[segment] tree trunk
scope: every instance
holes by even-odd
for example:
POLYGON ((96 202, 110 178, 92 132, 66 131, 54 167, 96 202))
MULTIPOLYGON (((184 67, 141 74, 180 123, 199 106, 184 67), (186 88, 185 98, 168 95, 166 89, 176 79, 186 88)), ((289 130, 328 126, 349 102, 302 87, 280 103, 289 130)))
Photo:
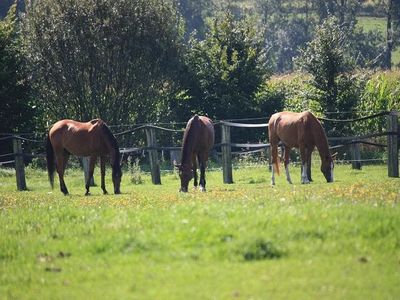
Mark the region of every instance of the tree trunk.
POLYGON ((391 69, 392 54, 393 42, 393 37, 392 20, 392 16, 393 0, 389 0, 388 4, 387 19, 387 41, 385 57, 384 67, 389 70, 391 69))

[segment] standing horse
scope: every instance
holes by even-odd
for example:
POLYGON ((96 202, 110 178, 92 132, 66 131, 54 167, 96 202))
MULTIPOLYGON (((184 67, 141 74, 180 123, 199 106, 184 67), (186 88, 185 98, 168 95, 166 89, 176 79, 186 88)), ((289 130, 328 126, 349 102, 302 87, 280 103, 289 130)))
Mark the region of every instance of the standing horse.
POLYGON ((98 156, 100 157, 101 177, 101 187, 104 194, 108 194, 105 185, 105 168, 106 158, 109 157, 112 168, 112 177, 115 194, 120 194, 120 185, 122 174, 119 159, 120 159, 119 148, 116 139, 104 121, 100 119, 95 119, 85 123, 70 120, 61 120, 55 123, 51 128, 48 135, 46 148, 47 166, 50 183, 53 189, 54 183, 54 172, 56 167, 60 182, 60 189, 67 196, 68 191, 64 181, 64 173, 69 156, 71 154, 79 156, 90 156, 89 169, 89 175, 86 184, 86 195, 90 195, 89 190, 90 179, 92 178, 96 161, 98 156))
POLYGON ((182 146, 182 153, 181 164, 177 165, 181 182, 180 192, 187 192, 189 182, 194 176, 194 185, 196 189, 198 184, 197 177, 197 161, 200 167, 200 191, 206 191, 205 169, 208 158, 208 154, 214 143, 214 127, 212 122, 208 117, 195 115, 188 122, 184 134, 182 146))
POLYGON ((287 182, 292 183, 289 172, 289 155, 290 149, 294 147, 300 150, 302 166, 301 183, 309 183, 310 175, 309 171, 312 151, 317 147, 321 160, 321 171, 328 182, 333 182, 333 169, 334 167, 332 155, 330 154, 329 147, 326 135, 322 126, 318 119, 310 112, 305 111, 301 113, 287 112, 281 112, 273 114, 269 121, 269 139, 271 147, 271 157, 274 168, 272 168, 272 177, 271 182, 273 186, 275 182, 274 170, 279 174, 279 160, 277 148, 280 141, 282 142, 285 148, 284 155, 284 160, 287 182))

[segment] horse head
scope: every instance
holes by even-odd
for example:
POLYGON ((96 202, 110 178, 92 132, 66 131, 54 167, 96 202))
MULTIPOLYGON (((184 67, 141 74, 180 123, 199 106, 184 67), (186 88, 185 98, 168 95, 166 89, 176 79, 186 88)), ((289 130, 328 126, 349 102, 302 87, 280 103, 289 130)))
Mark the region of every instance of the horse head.
POLYGON ((336 153, 332 155, 328 155, 323 159, 322 160, 321 171, 326 179, 328 183, 334 181, 333 171, 334 169, 334 160, 336 157, 337 153, 336 153))
POLYGON ((193 177, 193 170, 190 166, 185 164, 181 165, 175 165, 175 166, 179 171, 179 175, 181 182, 181 187, 179 191, 182 192, 188 192, 188 186, 190 181, 193 177))

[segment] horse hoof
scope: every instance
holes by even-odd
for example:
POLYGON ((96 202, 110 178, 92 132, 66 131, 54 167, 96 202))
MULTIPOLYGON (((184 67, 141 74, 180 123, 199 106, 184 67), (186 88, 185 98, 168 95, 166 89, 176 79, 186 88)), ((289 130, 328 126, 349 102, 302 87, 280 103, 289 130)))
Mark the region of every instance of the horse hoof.
POLYGON ((103 194, 106 195, 109 193, 107 191, 103 191, 103 194))
POLYGON ((85 195, 86 196, 90 196, 91 195, 90 192, 86 192, 85 195))
POLYGON ((200 191, 202 192, 206 192, 206 191, 205 187, 200 186, 200 191))

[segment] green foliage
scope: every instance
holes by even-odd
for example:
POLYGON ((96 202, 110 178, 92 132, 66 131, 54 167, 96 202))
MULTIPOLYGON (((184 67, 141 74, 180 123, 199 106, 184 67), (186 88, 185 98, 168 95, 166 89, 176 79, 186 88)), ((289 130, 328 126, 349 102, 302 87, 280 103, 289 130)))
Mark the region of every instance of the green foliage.
POLYGON ((139 164, 139 158, 137 158, 133 161, 132 157, 130 156, 129 155, 128 162, 128 167, 130 175, 131 180, 131 183, 137 185, 137 184, 141 184, 144 182, 142 176, 142 172, 141 168, 139 164))
POLYGON ((5 19, 0 21, 0 112, 0 132, 28 132, 34 129, 33 113, 34 113, 33 105, 30 100, 30 86, 27 79, 27 74, 24 63, 24 58, 21 52, 21 39, 18 34, 19 26, 16 9, 16 5, 12 5, 5 19))
POLYGON ((281 77, 277 77, 270 81, 269 85, 278 87, 284 94, 282 102, 284 106, 283 110, 299 112, 310 110, 317 114, 322 111, 321 106, 318 100, 320 96, 318 91, 310 82, 310 76, 302 73, 294 73, 281 77))
POLYGON ((335 18, 331 17, 323 22, 322 25, 317 27, 313 40, 307 44, 307 48, 301 51, 301 54, 297 61, 302 69, 312 75, 312 84, 323 94, 320 100, 323 111, 336 111, 336 105, 338 90, 336 80, 339 75, 351 69, 350 61, 346 59, 345 52, 346 39, 345 32, 342 31, 335 18))
POLYGON ((354 63, 359 67, 369 69, 379 67, 383 67, 384 62, 384 58, 383 54, 385 50, 384 39, 384 35, 380 31, 376 30, 369 31, 365 31, 360 27, 356 27, 349 31, 348 41, 350 45, 349 48, 350 55, 354 58, 354 63))
POLYGON ((221 119, 254 116, 254 96, 268 75, 265 63, 264 51, 261 37, 258 33, 256 28, 250 19, 237 20, 230 12, 226 12, 223 16, 215 18, 211 21, 204 41, 199 41, 192 35, 186 57, 186 62, 190 76, 187 82, 189 94, 192 98, 186 104, 187 110, 207 114, 213 118, 221 119))
MULTIPOLYGON (((337 22, 337 19, 332 17, 323 22, 323 24, 317 28, 314 39, 308 44, 306 49, 302 51, 301 55, 298 60, 299 65, 312 76, 311 84, 317 91, 317 100, 320 104, 322 112, 334 113, 351 111, 359 104, 366 81, 365 76, 358 74, 352 74, 355 63, 351 49, 348 44, 348 38, 352 33, 354 34, 353 28, 342 29, 337 22)), ((341 135, 351 133, 351 129, 348 125, 340 124, 334 125, 329 122, 325 124, 325 128, 329 135, 341 135)), ((335 118, 340 119, 346 118, 346 115, 335 114, 335 118)))
MULTIPOLYGON (((362 101, 360 101, 359 110, 365 112, 374 112, 394 110, 400 111, 400 85, 399 87, 400 76, 399 72, 382 72, 376 74, 369 79, 366 84, 363 93, 361 93, 362 101)), ((356 129, 363 133, 367 128, 367 131, 380 132, 386 131, 387 123, 386 118, 382 117, 383 118, 367 120, 365 125, 364 124, 356 129)))
POLYGON ((204 38, 205 33, 206 29, 206 19, 211 16, 214 12, 215 6, 212 0, 178 0, 178 8, 184 19, 186 24, 185 29, 187 36, 188 36, 195 31, 196 35, 201 38, 204 38))
POLYGON ((179 70, 179 52, 182 36, 181 19, 170 1, 154 0, 117 1, 105 0, 98 1, 90 0, 55 1, 47 0, 35 1, 32 9, 27 12, 25 31, 26 53, 31 64, 38 102, 52 120, 63 118, 73 118, 84 120, 100 117, 112 124, 135 121, 140 122, 159 119, 168 106, 157 101, 161 93, 167 93, 176 89, 172 80, 179 70))
POLYGON ((310 40, 315 21, 307 13, 309 9, 308 3, 301 7, 306 11, 306 17, 301 13, 291 13, 296 9, 299 4, 291 1, 256 0, 256 11, 260 16, 261 22, 260 22, 264 32, 265 46, 268 50, 268 55, 270 59, 271 69, 279 73, 287 72, 293 70, 293 58, 298 55, 299 47, 303 45, 310 40))

